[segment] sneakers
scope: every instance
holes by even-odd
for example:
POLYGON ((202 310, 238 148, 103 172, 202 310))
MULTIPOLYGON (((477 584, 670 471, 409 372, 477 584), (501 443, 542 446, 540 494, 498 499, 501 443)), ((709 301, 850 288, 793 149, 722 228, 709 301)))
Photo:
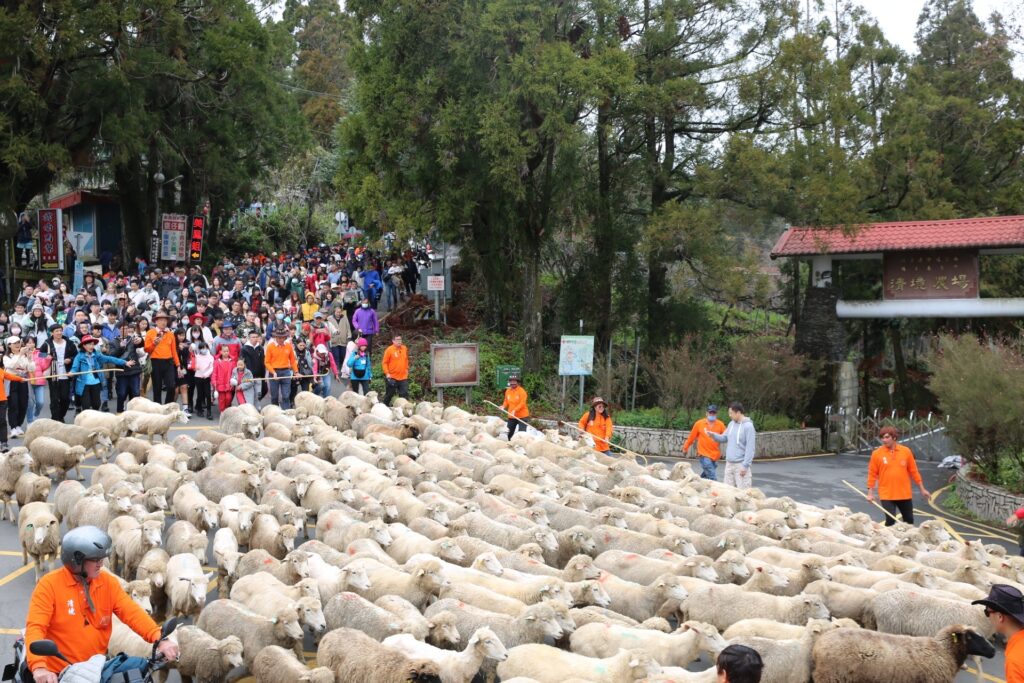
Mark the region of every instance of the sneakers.
POLYGON ((13 427, 10 433, 10 437, 20 437, 24 435, 24 431, 19 427, 13 427))

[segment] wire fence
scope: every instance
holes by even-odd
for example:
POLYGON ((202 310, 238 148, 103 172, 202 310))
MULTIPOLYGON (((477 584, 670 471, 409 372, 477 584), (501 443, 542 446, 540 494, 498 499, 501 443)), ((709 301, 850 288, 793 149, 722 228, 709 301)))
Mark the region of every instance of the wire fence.
POLYGON ((900 442, 912 449, 916 458, 931 461, 940 461, 947 456, 955 454, 955 448, 946 434, 946 417, 932 413, 918 414, 914 410, 902 416, 895 411, 875 410, 869 414, 862 413, 860 409, 850 413, 843 408, 830 405, 826 407, 823 434, 823 448, 835 449, 843 453, 869 454, 881 445, 879 430, 885 426, 895 426, 900 433, 900 442))

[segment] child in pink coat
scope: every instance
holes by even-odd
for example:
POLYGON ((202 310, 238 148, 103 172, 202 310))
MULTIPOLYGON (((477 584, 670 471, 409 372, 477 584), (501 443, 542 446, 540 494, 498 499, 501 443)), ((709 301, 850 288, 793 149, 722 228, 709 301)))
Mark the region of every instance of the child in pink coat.
POLYGON ((213 387, 218 393, 218 408, 221 413, 232 404, 236 388, 231 384, 232 374, 237 363, 231 359, 230 349, 224 344, 218 348, 220 352, 214 363, 213 374, 213 387))

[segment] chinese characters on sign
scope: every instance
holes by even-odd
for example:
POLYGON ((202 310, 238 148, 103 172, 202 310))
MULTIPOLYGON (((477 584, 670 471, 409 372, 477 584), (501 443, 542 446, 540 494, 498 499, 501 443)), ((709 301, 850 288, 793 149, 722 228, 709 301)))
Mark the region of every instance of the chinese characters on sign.
POLYGON ((883 297, 888 300, 909 299, 952 299, 975 298, 979 296, 978 252, 965 250, 948 250, 927 252, 891 252, 884 255, 883 297))
POLYGON ((186 260, 187 235, 188 217, 180 214, 162 214, 161 245, 161 260, 168 261, 182 261, 186 260))
POLYGON ((201 261, 203 247, 206 218, 204 215, 197 215, 192 217, 189 240, 189 260, 193 262, 197 262, 201 261))
POLYGON ((39 240, 40 268, 44 270, 63 270, 63 235, 62 214, 59 209, 40 209, 37 213, 37 221, 39 228, 39 240))
POLYGON ((591 375, 593 368, 594 336, 581 336, 563 335, 561 338, 559 360, 559 376, 570 376, 591 375))

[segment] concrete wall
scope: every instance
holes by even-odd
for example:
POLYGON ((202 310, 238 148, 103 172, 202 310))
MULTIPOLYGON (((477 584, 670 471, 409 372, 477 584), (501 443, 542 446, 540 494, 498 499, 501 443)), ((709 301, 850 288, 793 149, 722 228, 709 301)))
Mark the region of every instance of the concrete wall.
POLYGON ((1001 522, 1011 515, 1017 508, 1024 507, 1024 496, 1013 494, 999 487, 972 480, 968 477, 970 466, 966 465, 957 472, 956 489, 958 495, 968 509, 980 518, 991 522, 1001 522))
MULTIPOLYGON (((620 444, 625 448, 644 455, 681 456, 681 447, 689 435, 688 431, 631 427, 615 425, 614 430, 620 444)), ((821 432, 818 428, 769 432, 758 432, 755 449, 755 458, 772 458, 811 454, 821 452, 821 432)), ((538 427, 553 428, 556 423, 552 421, 540 420, 532 420, 538 427)), ((695 445, 691 454, 695 456, 695 445)), ((570 433, 576 430, 565 430, 570 433)))

